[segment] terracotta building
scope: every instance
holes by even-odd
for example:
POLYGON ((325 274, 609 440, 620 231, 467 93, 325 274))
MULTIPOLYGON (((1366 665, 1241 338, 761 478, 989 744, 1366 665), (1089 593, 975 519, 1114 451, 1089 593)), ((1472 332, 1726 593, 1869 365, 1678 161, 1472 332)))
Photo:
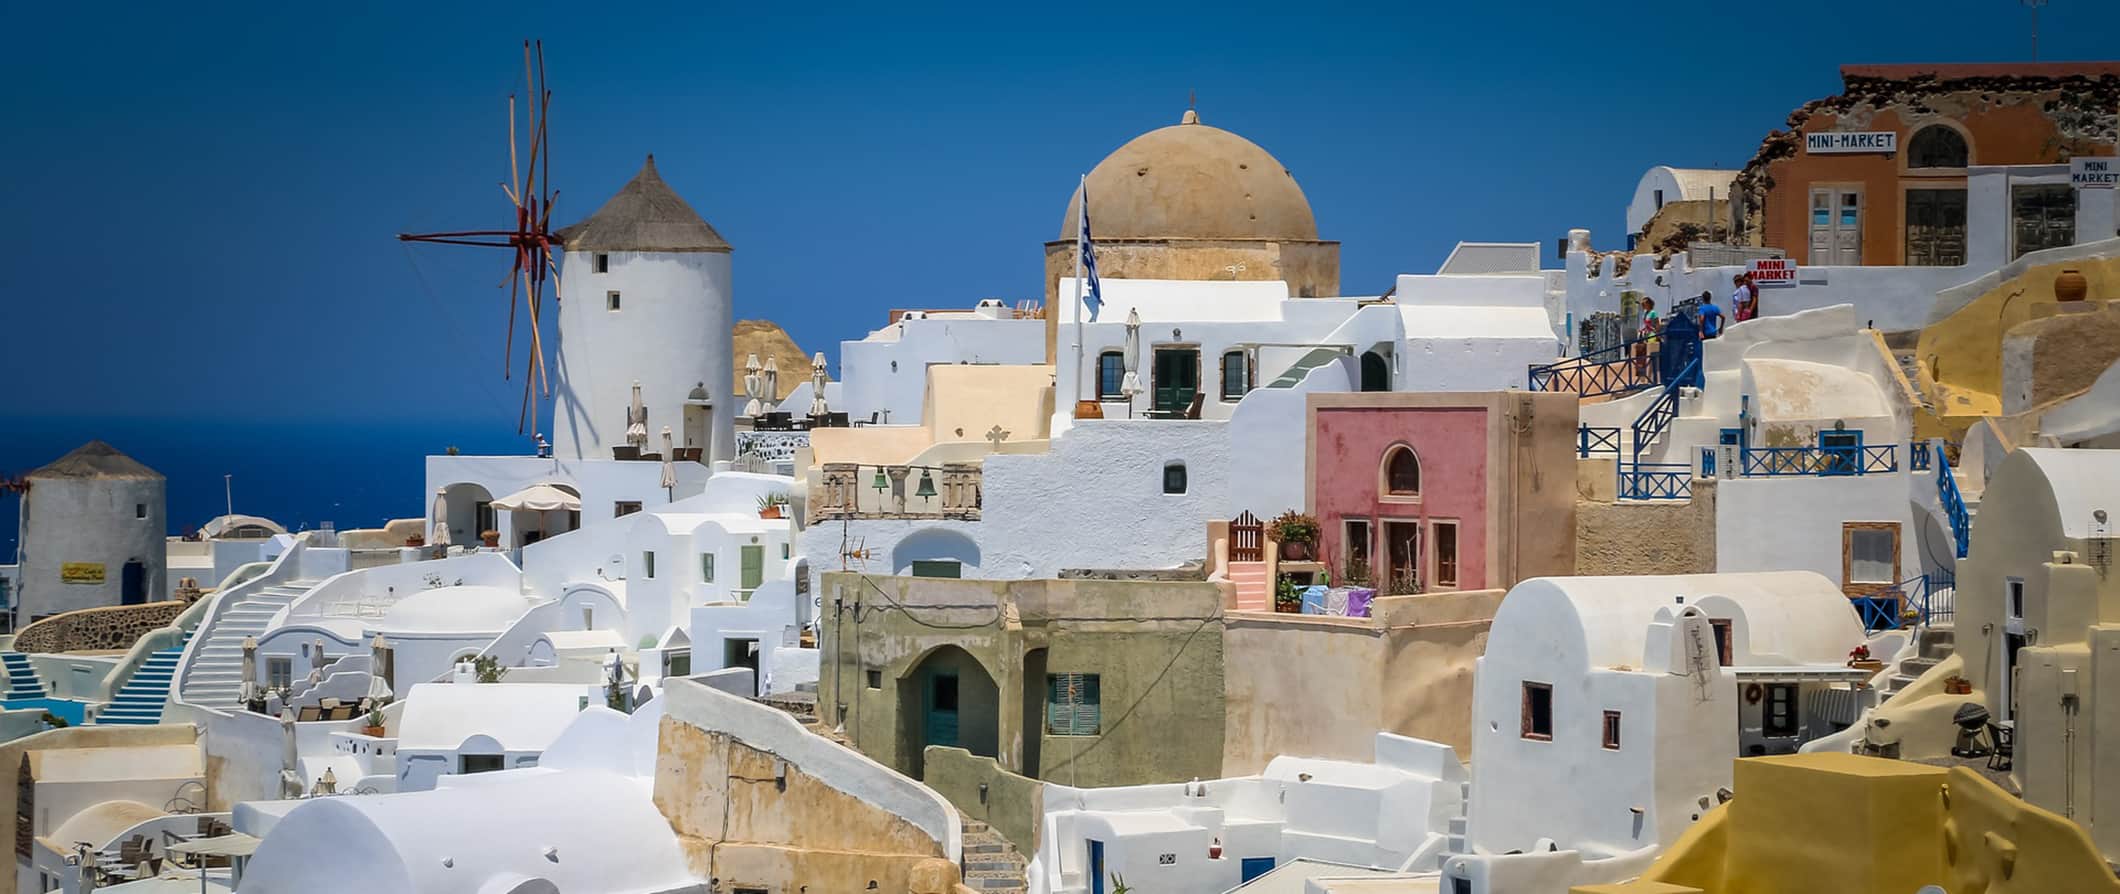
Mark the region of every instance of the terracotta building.
MULTIPOLYGON (((1291 172, 1264 149, 1237 134, 1201 123, 1196 111, 1187 110, 1179 123, 1142 134, 1113 151, 1086 176, 1090 223, 1100 278, 1286 281, 1292 297, 1336 297, 1339 292, 1339 242, 1320 240, 1313 211, 1291 172)), ((1074 276, 1080 196, 1072 194, 1056 240, 1044 244, 1046 306, 1074 297, 1058 295, 1060 279, 1074 276)), ((1058 315, 1048 314, 1049 363, 1058 315)))
MULTIPOLYGON (((1801 265, 1872 265, 1956 266, 1967 260, 1968 168, 1993 166, 2064 165, 2074 156, 2113 156, 2120 111, 2120 62, 2060 63, 1843 65, 1844 93, 1811 102, 1791 113, 1789 129, 1771 132, 1734 182, 1742 203, 1740 226, 1748 243, 1783 249, 1801 265)), ((2010 179, 2007 199, 2008 257, 2081 241, 2076 231, 2078 195, 2063 170, 2010 179)))

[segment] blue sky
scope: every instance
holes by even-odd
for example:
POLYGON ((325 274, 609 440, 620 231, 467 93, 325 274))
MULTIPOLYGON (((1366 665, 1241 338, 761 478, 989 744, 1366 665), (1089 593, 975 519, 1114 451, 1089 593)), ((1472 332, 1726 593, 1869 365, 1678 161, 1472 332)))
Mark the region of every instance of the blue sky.
MULTIPOLYGON (((0 54, 0 230, 11 257, 0 266, 2 414, 186 419, 368 420, 425 424, 479 438, 513 434, 517 390, 499 377, 505 309, 499 254, 400 246, 394 232, 496 225, 506 220, 503 97, 517 86, 520 38, 543 36, 554 90, 554 173, 567 223, 594 209, 654 152, 664 176, 735 245, 737 316, 780 321, 807 351, 826 350, 883 322, 888 309, 1039 295, 1042 242, 1055 237, 1074 178, 1132 135, 1176 121, 1193 89, 1204 120, 1256 140, 1291 168, 1311 200, 1324 237, 1343 241, 1343 290, 1381 291, 1394 273, 1431 271, 1457 240, 1552 240, 1577 225, 1616 245, 1631 185, 1649 165, 1739 166, 1796 105, 1835 92, 1841 62, 2024 60, 2029 54, 2029 15, 2013 1, 1609 5, 1558 3, 1207 5, 829 5, 699 4, 629 10, 591 4, 473 8, 441 3, 318 18, 303 4, 13 10, 0 54)), ((2054 0, 2043 13, 2043 59, 2111 57, 2120 29, 2111 0, 2054 0)))

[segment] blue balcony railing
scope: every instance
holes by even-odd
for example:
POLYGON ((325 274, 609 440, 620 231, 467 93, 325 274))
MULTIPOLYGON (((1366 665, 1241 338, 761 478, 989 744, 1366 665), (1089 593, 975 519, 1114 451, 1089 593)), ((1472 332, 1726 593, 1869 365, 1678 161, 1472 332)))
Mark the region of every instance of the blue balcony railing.
POLYGON ((1859 475, 1897 471, 1897 445, 1856 445, 1844 447, 1753 447, 1743 451, 1741 471, 1745 477, 1804 476, 1838 476, 1859 475))
POLYGON ((1893 584, 1881 586, 1870 592, 1850 597, 1852 606, 1857 610, 1866 630, 1875 631, 1896 629, 1916 623, 1924 626, 1954 621, 1955 582, 1952 576, 1939 573, 1921 575, 1893 584))
POLYGON ((1617 464, 1617 494, 1620 499, 1639 500, 1670 499, 1687 499, 1691 497, 1690 486, 1692 467, 1684 463, 1629 463, 1624 461, 1617 464))
POLYGON ((1700 473, 1703 478, 1717 478, 1717 449, 1713 447, 1701 447, 1700 452, 1700 473))
POLYGON ((1578 456, 1586 458, 1593 455, 1618 455, 1620 449, 1619 430, 1618 426, 1604 427, 1595 427, 1584 425, 1578 428, 1578 456))
POLYGON ((1916 440, 1909 444, 1909 469, 1913 471, 1928 471, 1931 467, 1932 450, 1929 442, 1916 440))
POLYGON ((1530 367, 1527 378, 1528 390, 1579 394, 1583 397, 1629 393, 1661 384, 1659 369, 1647 352, 1646 338, 1634 338, 1617 345, 1552 363, 1530 367), (1638 348, 1643 352, 1638 358, 1635 353, 1638 348))

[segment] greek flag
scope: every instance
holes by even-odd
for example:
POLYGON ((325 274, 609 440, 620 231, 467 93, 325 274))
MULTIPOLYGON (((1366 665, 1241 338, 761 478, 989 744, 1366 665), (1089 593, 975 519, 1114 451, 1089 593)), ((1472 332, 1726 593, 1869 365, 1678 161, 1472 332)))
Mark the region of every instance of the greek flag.
POLYGON ((1088 203, 1085 183, 1081 192, 1081 206, 1078 233, 1078 254, 1086 279, 1086 290, 1083 294, 1083 302, 1088 312, 1088 321, 1095 322, 1102 305, 1101 288, 1096 263, 1088 213, 1088 203))

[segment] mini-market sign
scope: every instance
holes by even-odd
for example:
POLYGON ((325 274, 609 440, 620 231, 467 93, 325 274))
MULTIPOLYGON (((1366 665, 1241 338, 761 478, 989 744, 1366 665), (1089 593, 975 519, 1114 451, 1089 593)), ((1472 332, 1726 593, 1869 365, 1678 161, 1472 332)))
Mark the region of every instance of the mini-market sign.
POLYGON ((2071 159, 2071 185, 2078 188, 2120 188, 2120 158, 2108 157, 2098 158, 2078 157, 2071 159))
POLYGON ((1806 154, 1893 153, 1897 151, 1897 133, 1892 131, 1877 132, 1817 132, 1805 134, 1806 154))

